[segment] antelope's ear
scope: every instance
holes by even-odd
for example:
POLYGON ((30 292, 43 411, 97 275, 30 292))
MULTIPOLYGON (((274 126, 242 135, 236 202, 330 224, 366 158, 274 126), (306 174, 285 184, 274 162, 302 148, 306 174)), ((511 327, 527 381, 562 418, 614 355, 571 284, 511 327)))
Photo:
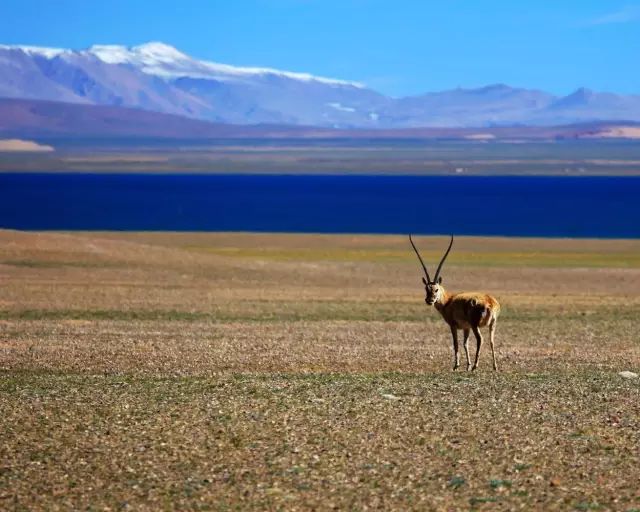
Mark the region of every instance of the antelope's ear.
POLYGON ((438 280, 438 284, 442 284, 442 277, 439 277, 438 280))
POLYGON ((427 285, 427 282, 425 278, 423 276, 422 281, 425 286, 427 285))

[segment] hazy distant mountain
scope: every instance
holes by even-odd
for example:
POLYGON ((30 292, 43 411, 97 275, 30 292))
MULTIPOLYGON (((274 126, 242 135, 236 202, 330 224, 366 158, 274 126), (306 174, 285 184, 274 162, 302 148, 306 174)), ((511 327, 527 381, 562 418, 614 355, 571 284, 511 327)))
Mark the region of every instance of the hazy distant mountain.
POLYGON ((640 96, 626 96, 580 89, 566 97, 558 97, 542 91, 514 88, 501 84, 475 89, 458 89, 402 98, 389 98, 357 83, 265 68, 243 68, 197 60, 164 43, 149 43, 131 48, 112 45, 97 45, 81 51, 23 46, 0 46, 0 97, 58 101, 108 106, 123 106, 223 123, 250 124, 260 123, 309 125, 346 128, 475 127, 525 124, 546 125, 605 120, 640 121, 640 96))
POLYGON ((330 139, 456 139, 482 141, 494 140, 542 140, 592 138, 640 138, 640 125, 632 123, 587 123, 559 126, 500 126, 476 128, 436 127, 378 129, 341 129, 292 125, 244 125, 216 123, 174 115, 116 106, 108 106, 21 99, 0 99, 0 139, 32 139, 99 138, 129 139, 138 138, 198 139, 310 139, 315 138, 330 139))
POLYGON ((640 95, 630 95, 624 96, 611 93, 598 93, 585 88, 580 88, 570 95, 557 99, 544 111, 544 115, 538 123, 543 122, 559 124, 570 122, 588 121, 596 119, 625 120, 637 121, 640 113, 640 95))
POLYGON ((555 99, 553 95, 540 91, 514 88, 501 84, 497 84, 475 89, 458 89, 399 99, 395 103, 392 108, 395 124, 405 126, 482 126, 519 124, 526 124, 532 115, 547 108, 555 99))

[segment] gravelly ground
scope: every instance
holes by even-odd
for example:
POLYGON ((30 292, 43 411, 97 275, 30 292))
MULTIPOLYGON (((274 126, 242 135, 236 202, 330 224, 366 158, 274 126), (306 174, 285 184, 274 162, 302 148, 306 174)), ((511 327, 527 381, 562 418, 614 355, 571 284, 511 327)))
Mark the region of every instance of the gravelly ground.
MULTIPOLYGON (((622 379, 619 370, 640 370, 640 341, 636 327, 640 304, 639 241, 460 239, 443 274, 451 289, 480 288, 498 295, 504 307, 497 335, 500 373, 490 371, 490 353, 484 353, 478 373, 453 373, 448 329, 435 313, 424 306, 418 265, 402 237, 323 237, 272 235, 110 234, 47 234, 0 231, 0 510, 304 509, 527 510, 640 510, 640 379, 622 379)), ((443 238, 419 240, 426 249, 442 245, 443 238)), ((424 251, 430 262, 438 256, 436 248, 424 251)))

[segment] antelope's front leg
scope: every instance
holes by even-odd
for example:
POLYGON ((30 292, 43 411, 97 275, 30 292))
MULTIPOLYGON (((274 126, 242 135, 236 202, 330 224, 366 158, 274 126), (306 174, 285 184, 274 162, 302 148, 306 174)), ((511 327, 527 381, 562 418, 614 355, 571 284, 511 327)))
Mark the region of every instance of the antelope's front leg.
POLYGON ((453 369, 454 371, 458 369, 459 367, 459 353, 458 338, 457 331, 456 327, 450 325, 453 340, 454 360, 454 365, 453 369))
POLYGON ((469 353, 468 346, 468 342, 470 334, 470 329, 464 329, 463 331, 464 335, 463 340, 463 345, 465 352, 467 365, 466 370, 469 371, 471 367, 471 363, 469 353))
POLYGON ((482 335, 479 330, 478 326, 473 326, 472 328, 477 341, 477 349, 475 357, 475 361, 473 367, 472 366, 472 371, 477 369, 478 365, 481 348, 483 341, 482 335))

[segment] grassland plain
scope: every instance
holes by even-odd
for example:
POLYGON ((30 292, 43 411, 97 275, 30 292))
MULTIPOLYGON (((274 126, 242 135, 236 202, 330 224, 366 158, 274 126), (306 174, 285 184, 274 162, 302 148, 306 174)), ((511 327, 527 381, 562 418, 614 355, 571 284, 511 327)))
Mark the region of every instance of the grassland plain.
MULTIPOLYGON (((419 267, 405 237, 379 236, 135 233, 29 233, 0 230, 0 510, 246 510, 365 509, 442 510, 640 510, 640 381, 620 377, 618 371, 640 369, 640 339, 636 330, 640 306, 640 241, 499 239, 459 238, 442 274, 451 290, 482 289, 497 295, 504 307, 497 334, 499 373, 492 373, 487 352, 477 373, 453 373, 448 329, 435 312, 424 306, 419 267)), ((433 265, 446 245, 445 238, 419 238, 425 256, 433 265)))

